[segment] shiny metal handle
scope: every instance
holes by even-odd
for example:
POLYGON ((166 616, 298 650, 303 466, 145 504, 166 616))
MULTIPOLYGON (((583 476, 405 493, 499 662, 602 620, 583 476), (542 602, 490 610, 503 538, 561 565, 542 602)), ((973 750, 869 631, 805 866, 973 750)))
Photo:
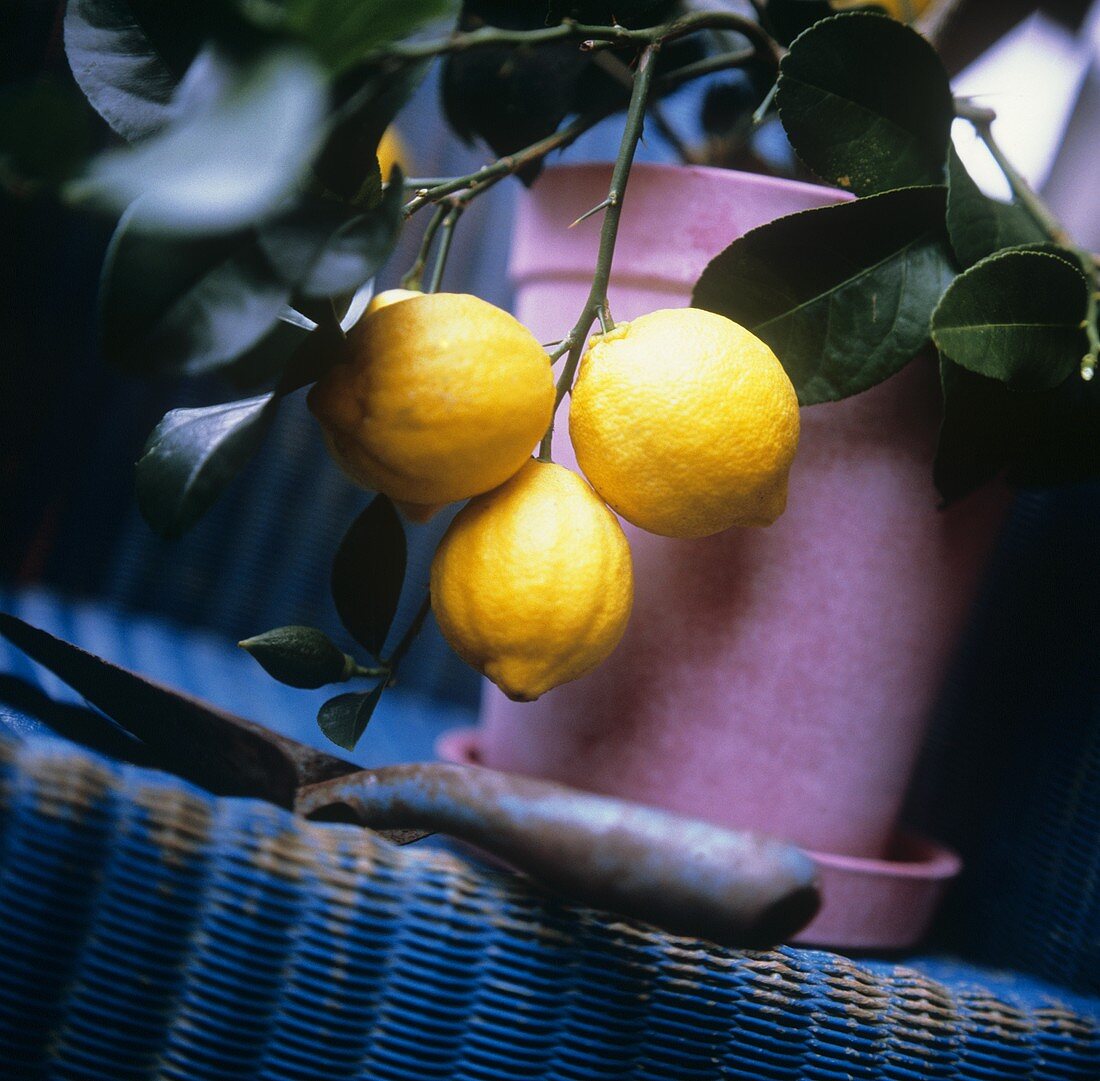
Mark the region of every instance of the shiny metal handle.
POLYGON ((376 829, 418 828, 441 832, 468 842, 501 859, 572 901, 634 917, 672 933, 706 939, 724 946, 762 948, 784 940, 807 923, 819 906, 814 862, 790 844, 610 798, 585 794, 561 785, 472 766, 433 763, 368 770, 302 788, 295 810, 317 820, 353 822, 376 829))

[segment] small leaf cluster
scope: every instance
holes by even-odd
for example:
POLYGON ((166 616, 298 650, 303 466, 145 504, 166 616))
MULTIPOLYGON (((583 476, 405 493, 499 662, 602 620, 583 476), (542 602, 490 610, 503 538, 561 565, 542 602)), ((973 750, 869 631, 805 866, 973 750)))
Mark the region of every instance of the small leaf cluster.
POLYGON ((1059 244, 1022 203, 1003 204, 982 194, 950 144, 950 128, 957 112, 946 74, 934 49, 912 29, 878 14, 833 15, 814 23, 794 39, 781 65, 775 97, 779 115, 793 149, 811 172, 859 198, 778 219, 735 240, 709 264, 695 285, 693 303, 739 321, 772 345, 806 406, 861 393, 899 371, 931 340, 939 350, 944 406, 933 477, 945 502, 959 498, 1002 471, 1023 484, 1052 484, 1097 474, 1100 396, 1079 374, 1086 353, 1096 269, 1092 259, 1059 244))
POLYGON ((362 735, 387 686, 394 680, 399 663, 419 627, 418 619, 390 654, 385 655, 385 647, 400 600, 406 571, 407 547, 404 529, 391 500, 379 494, 348 528, 332 564, 331 589, 337 613, 349 635, 368 653, 371 662, 365 666, 339 648, 322 630, 305 626, 288 626, 267 631, 239 643, 272 677, 292 687, 312 689, 361 677, 375 681, 369 691, 344 693, 326 701, 318 712, 318 724, 326 736, 337 745, 351 751, 362 735))

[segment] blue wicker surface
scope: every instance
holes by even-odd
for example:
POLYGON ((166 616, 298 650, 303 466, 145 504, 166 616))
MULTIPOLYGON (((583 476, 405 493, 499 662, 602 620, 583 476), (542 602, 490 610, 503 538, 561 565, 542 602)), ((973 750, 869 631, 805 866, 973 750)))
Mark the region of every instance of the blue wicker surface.
POLYGON ((732 952, 568 907, 511 878, 474 868, 445 852, 391 846, 354 827, 312 825, 256 801, 217 799, 171 777, 107 760, 52 737, 0 738, 0 1042, 4 1078, 35 1079, 331 1079, 660 1078, 1092 1078, 1100 1077, 1100 1005, 1035 981, 961 968, 943 983, 910 966, 859 963, 815 951, 732 952))

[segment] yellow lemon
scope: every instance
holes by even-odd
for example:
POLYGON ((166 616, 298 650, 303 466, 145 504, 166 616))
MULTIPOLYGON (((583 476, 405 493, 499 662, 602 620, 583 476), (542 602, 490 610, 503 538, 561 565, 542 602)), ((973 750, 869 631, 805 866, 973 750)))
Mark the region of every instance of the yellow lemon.
POLYGON ((412 298, 423 295, 421 291, 398 288, 392 288, 373 295, 364 311, 364 318, 385 307, 412 298))
POLYGON ((508 313, 472 295, 439 293, 417 295, 378 308, 353 327, 344 346, 343 362, 328 370, 307 398, 335 460, 354 482, 406 504, 439 505, 475 496, 499 485, 521 468, 549 424, 555 394, 549 359, 534 336, 508 313))
POLYGON ((603 661, 617 645, 627 625, 633 598, 632 562, 628 543, 617 520, 579 475, 559 465, 532 460, 500 487, 471 501, 456 517, 441 541, 431 567, 432 606, 443 635, 458 654, 516 700, 529 702, 554 687, 582 676, 603 661))
POLYGON ((395 163, 401 166, 403 170, 407 168, 408 157, 407 150, 403 141, 394 127, 390 126, 385 129, 376 151, 382 180, 386 182, 395 163))
POLYGON ((905 22, 909 22, 915 19, 931 6, 934 0, 831 0, 831 6, 838 11, 843 11, 858 7, 863 7, 869 2, 875 3, 894 19, 905 22))
POLYGON ((798 403, 792 384, 770 348, 743 327, 722 316, 695 308, 655 311, 593 338, 581 362, 570 408, 570 432, 579 465, 599 495, 625 519, 650 532, 673 537, 703 537, 736 525, 770 525, 785 509, 788 472, 797 447, 799 431, 798 403))

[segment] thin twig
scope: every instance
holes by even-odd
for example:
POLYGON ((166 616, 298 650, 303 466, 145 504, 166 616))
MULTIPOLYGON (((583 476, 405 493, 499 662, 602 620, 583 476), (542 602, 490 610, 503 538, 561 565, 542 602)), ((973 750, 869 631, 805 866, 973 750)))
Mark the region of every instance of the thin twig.
POLYGON ((413 620, 389 657, 383 660, 383 664, 390 674, 388 682, 392 683, 400 663, 411 647, 431 610, 431 599, 429 591, 425 596, 413 620))
POLYGON ((412 290, 420 290, 429 252, 435 237, 449 212, 449 207, 445 205, 440 205, 430 220, 424 232, 418 252, 411 267, 402 278, 400 284, 402 288, 412 290))
POLYGON ((456 201, 447 212, 441 227, 438 249, 430 278, 424 292, 433 293, 438 291, 451 246, 455 227, 465 208, 463 203, 456 201))
MULTIPOLYGON (((642 132, 655 68, 655 60, 660 48, 660 41, 645 47, 639 60, 621 141, 608 192, 608 204, 602 225, 600 241, 592 283, 585 305, 577 322, 559 347, 567 350, 567 358, 556 387, 554 414, 572 385, 588 333, 595 319, 599 318, 604 332, 614 328, 608 309, 607 292, 629 173, 642 132)), ((551 461, 553 418, 539 448, 539 460, 551 461)))

